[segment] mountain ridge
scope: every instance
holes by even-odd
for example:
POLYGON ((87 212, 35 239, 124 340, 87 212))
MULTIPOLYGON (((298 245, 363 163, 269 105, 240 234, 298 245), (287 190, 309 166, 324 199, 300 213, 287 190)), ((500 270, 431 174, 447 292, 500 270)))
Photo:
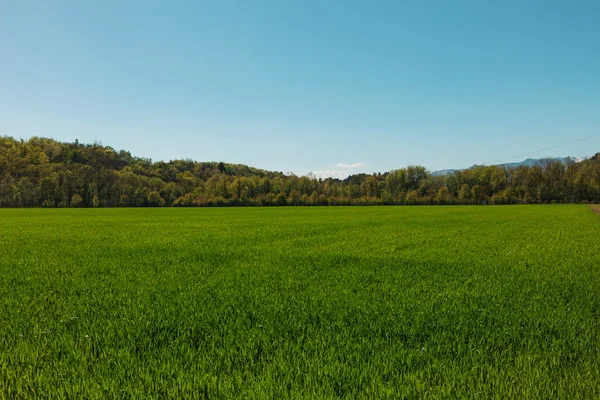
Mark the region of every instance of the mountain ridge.
MULTIPOLYGON (((518 162, 507 163, 493 164, 490 166, 496 166, 508 168, 517 168, 521 166, 526 166, 530 167, 545 162, 559 161, 567 165, 570 162, 580 162, 592 158, 592 156, 578 157, 566 156, 568 157, 547 157, 536 159, 532 158, 528 158, 522 161, 518 162)), ((474 165, 468 168, 456 169, 444 169, 431 172, 433 176, 443 176, 451 174, 455 172, 474 168, 482 165, 474 165)))

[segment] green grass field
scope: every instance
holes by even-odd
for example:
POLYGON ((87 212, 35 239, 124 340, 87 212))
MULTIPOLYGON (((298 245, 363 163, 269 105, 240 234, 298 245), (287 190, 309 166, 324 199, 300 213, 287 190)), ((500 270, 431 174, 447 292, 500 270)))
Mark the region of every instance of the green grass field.
POLYGON ((586 206, 433 207, 373 207, 301 208, 0 210, 0 398, 459 398, 600 398, 600 218, 586 206))

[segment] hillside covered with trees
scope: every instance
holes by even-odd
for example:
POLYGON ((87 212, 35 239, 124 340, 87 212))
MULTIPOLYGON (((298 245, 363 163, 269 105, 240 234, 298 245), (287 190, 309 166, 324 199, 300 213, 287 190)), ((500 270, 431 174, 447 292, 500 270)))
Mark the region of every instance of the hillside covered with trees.
POLYGON ((253 168, 245 165, 185 160, 158 162, 132 156, 129 152, 98 144, 62 143, 51 139, 35 137, 28 140, 17 140, 10 137, 0 137, 0 207, 132 207, 155 206, 263 206, 280 205, 475 204, 562 203, 600 203, 600 154, 581 162, 540 161, 537 165, 508 168, 497 166, 478 166, 443 176, 434 176, 423 166, 412 166, 383 173, 353 175, 344 180, 330 178, 318 179, 313 176, 296 176, 253 168))

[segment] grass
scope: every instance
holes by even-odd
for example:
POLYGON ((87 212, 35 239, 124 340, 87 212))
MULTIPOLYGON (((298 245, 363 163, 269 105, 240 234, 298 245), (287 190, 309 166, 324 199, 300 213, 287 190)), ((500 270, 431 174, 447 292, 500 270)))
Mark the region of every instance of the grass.
POLYGON ((600 218, 583 205, 446 207, 365 207, 311 208, 0 210, 0 398, 456 398, 600 398, 600 218))

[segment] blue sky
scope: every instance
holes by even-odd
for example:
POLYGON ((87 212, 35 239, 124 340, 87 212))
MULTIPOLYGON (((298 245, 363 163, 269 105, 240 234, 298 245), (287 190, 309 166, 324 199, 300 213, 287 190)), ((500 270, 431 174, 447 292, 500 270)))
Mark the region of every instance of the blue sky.
MULTIPOLYGON (((350 172, 383 171, 418 163, 432 170, 464 167, 534 151, 600 133, 600 1, 503 0, 499 1, 225 1, 57 1, 0 0, 0 135, 27 138, 35 135, 88 143, 96 141, 155 160, 186 158, 243 163, 271 170, 341 176, 350 172)), ((600 151, 600 136, 535 156, 585 156, 600 151)))

